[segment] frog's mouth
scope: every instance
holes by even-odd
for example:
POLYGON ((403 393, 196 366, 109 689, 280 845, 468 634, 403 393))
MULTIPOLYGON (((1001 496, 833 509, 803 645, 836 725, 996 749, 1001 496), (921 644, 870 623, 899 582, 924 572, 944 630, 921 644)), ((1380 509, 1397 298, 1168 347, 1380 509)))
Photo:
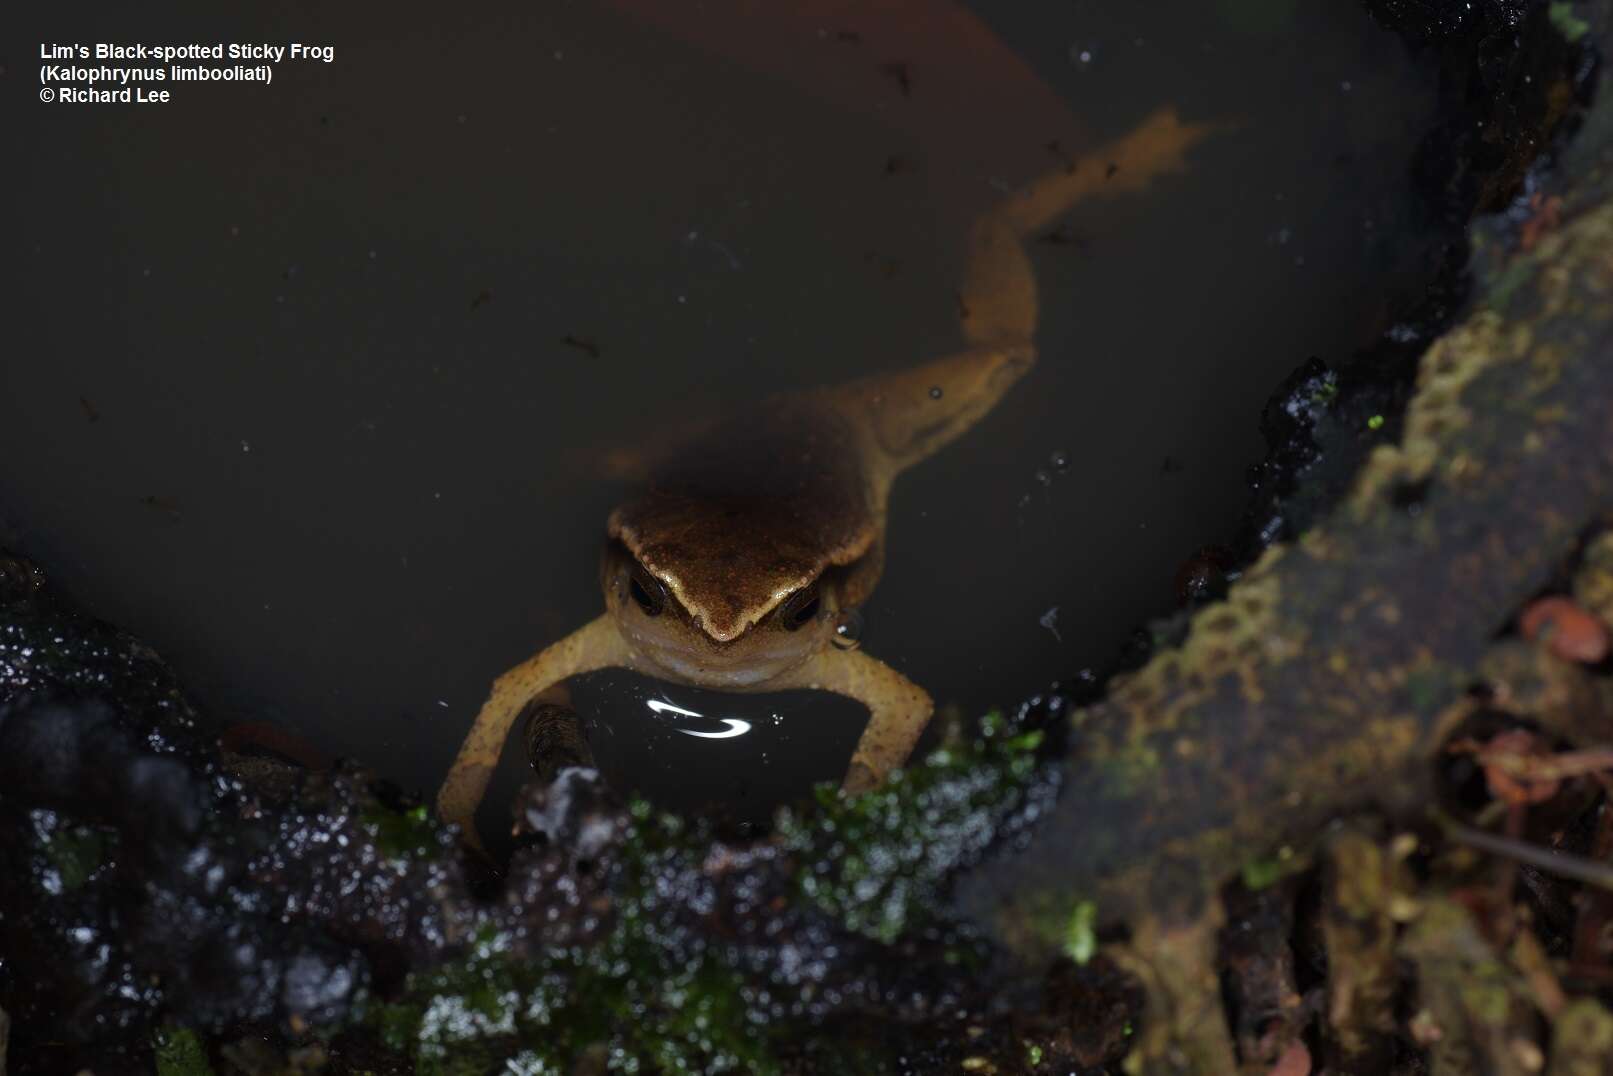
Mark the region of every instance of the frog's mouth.
POLYGON ((647 673, 689 685, 729 691, 757 691, 800 666, 828 644, 835 628, 833 616, 838 606, 836 577, 821 577, 782 604, 768 610, 733 635, 707 630, 703 620, 685 605, 680 594, 641 567, 621 542, 606 545, 601 564, 601 580, 608 610, 622 638, 647 673))
POLYGON ((637 615, 635 609, 625 608, 618 613, 618 624, 625 640, 649 666, 676 681, 719 690, 738 691, 756 689, 804 663, 821 643, 810 630, 791 633, 768 629, 768 625, 755 626, 729 642, 713 642, 692 619, 684 615, 664 615, 653 619, 637 615))

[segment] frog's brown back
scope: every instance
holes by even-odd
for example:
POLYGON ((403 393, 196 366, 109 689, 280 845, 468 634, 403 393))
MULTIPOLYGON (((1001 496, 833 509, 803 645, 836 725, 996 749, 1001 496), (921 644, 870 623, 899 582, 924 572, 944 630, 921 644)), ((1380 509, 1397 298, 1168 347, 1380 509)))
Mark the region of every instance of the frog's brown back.
POLYGON ((828 566, 850 564, 868 551, 878 530, 858 433, 844 418, 814 398, 770 400, 708 430, 674 454, 653 474, 646 493, 614 510, 608 524, 611 537, 620 539, 646 569, 662 580, 714 640, 732 640, 828 566))

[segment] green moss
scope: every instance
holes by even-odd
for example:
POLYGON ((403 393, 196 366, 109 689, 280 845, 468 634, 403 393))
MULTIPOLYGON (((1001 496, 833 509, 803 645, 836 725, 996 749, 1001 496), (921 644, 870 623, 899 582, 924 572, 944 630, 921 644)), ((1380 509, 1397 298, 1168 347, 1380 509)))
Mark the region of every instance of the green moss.
POLYGON ((427 858, 433 855, 437 848, 437 827, 431 820, 425 806, 421 805, 404 812, 393 811, 379 806, 372 806, 363 813, 361 821, 376 842, 377 849, 385 856, 396 859, 427 858))
MULTIPOLYGON (((385 1045, 408 1058, 421 1076, 457 1076, 508 1065, 512 1071, 531 1074, 570 1073, 579 1057, 596 1054, 610 1072, 632 1074, 777 1073, 773 1039, 792 1029, 769 1012, 767 979, 750 978, 727 962, 737 958, 678 925, 692 887, 704 885, 709 836, 697 826, 636 800, 628 805, 635 824, 615 854, 608 885, 613 923, 596 944, 514 955, 512 939, 485 928, 460 961, 409 978, 400 996, 369 1011, 370 1024, 385 1045)), ((972 740, 951 745, 872 792, 847 800, 832 785, 820 788, 815 812, 781 811, 775 829, 782 852, 793 857, 796 893, 856 931, 889 943, 924 915, 945 876, 996 838, 1006 818, 1040 787, 1031 782, 1041 732, 1016 733, 1000 714, 990 714, 972 740)), ((387 854, 421 854, 436 845, 430 822, 376 810, 365 818, 387 854)), ((966 940, 947 949, 947 960, 966 966, 979 957, 966 940)))
POLYGON ((1013 947, 1022 951, 1041 954, 1068 952, 1074 930, 1083 916, 1082 905, 1092 906, 1092 925, 1095 932, 1099 909, 1097 902, 1085 894, 1048 891, 1039 892, 1034 899, 1017 906, 1011 918, 1006 917, 995 925, 999 935, 1013 939, 1013 947))
POLYGON ((505 1073, 509 1076, 566 1076, 568 1070, 555 1064, 550 1060, 531 1050, 525 1050, 506 1060, 505 1073))
POLYGON ((1535 279, 1539 266, 1535 259, 1528 257, 1518 257, 1504 263, 1504 267, 1490 281, 1487 288, 1489 305, 1495 308, 1502 309, 1507 307, 1511 299, 1520 292, 1523 287, 1535 279))
POLYGON ((1257 891, 1271 886, 1291 874, 1303 869, 1306 864, 1302 857, 1296 856, 1292 848, 1285 846, 1277 850, 1275 855, 1245 862, 1241 870, 1241 881, 1248 890, 1257 891))
POLYGON ((1128 796, 1152 785, 1156 780, 1163 761, 1158 752, 1148 741, 1138 739, 1129 743, 1123 748, 1115 750, 1104 762, 1104 773, 1110 788, 1117 797, 1128 796))
POLYGON ((1095 955, 1097 948, 1096 924, 1097 914, 1096 904, 1091 901, 1083 901, 1075 905, 1065 932, 1063 952, 1078 965, 1084 965, 1095 955))
POLYGON ((47 860, 56 873, 63 891, 70 892, 83 886, 106 862, 110 848, 115 842, 115 836, 87 826, 69 825, 56 830, 43 840, 42 847, 47 860))
POLYGON ((503 1061, 520 1074, 571 1073, 576 1059, 592 1049, 605 1051, 612 1072, 691 1076, 702 1073, 776 1073, 767 1034, 747 1017, 739 975, 710 958, 688 960, 653 936, 649 915, 630 898, 609 938, 597 948, 547 951, 537 959, 514 959, 509 938, 490 931, 480 934, 467 958, 429 973, 411 975, 401 998, 377 1008, 371 1020, 386 1046, 410 1057, 421 1076, 456 1076, 487 1072, 503 1061))
POLYGON ((781 811, 776 828, 783 845, 802 860, 796 879, 800 895, 841 920, 848 929, 888 943, 898 938, 929 905, 935 889, 949 872, 981 851, 997 834, 1004 818, 1024 803, 1042 732, 1013 734, 1000 713, 987 714, 974 741, 935 752, 914 768, 893 774, 884 786, 848 801, 831 785, 819 786, 817 814, 781 811))
POLYGON ((1408 673, 1405 682, 1405 692, 1412 706, 1421 713, 1429 714, 1442 707, 1463 690, 1465 684, 1462 678, 1454 669, 1436 662, 1421 662, 1408 673))
POLYGON ((1463 1001, 1468 1010, 1485 1023, 1498 1027, 1505 1027, 1513 999, 1504 974, 1497 967, 1481 965, 1478 969, 1474 969, 1474 977, 1465 983, 1462 988, 1463 1001))
POLYGON ((1548 15, 1553 25, 1566 41, 1577 44, 1590 30, 1590 24, 1575 13, 1574 4, 1568 0, 1560 0, 1549 5, 1548 15))
POLYGON ((186 1028, 168 1028, 159 1030, 154 1034, 153 1041, 155 1066, 158 1076, 212 1076, 213 1072, 202 1042, 196 1033, 186 1028))

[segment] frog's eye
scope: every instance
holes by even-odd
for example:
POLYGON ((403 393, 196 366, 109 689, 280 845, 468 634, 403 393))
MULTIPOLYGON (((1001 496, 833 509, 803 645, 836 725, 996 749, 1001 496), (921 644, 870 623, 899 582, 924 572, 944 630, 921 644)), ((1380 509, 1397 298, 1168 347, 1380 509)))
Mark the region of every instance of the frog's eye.
POLYGON ((814 585, 798 591, 789 598, 781 608, 779 615, 781 623, 786 630, 795 631, 812 621, 817 615, 821 606, 819 588, 814 585))
POLYGON ((666 602, 666 590, 664 584, 636 563, 631 567, 629 590, 632 597, 646 616, 658 616, 664 610, 666 602))

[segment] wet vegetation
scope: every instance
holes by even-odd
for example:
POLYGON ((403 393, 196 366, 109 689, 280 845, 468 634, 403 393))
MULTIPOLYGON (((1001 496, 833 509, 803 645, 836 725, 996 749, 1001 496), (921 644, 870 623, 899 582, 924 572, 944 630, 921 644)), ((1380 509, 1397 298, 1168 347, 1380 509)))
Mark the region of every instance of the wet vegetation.
POLYGON ((515 809, 518 851, 497 870, 467 854, 425 808, 364 769, 307 770, 271 753, 224 750, 155 653, 68 606, 24 560, 0 557, 0 1050, 5 1072, 653 1073, 1597 1073, 1613 1053, 1612 869, 1613 684, 1607 662, 1613 583, 1613 108, 1588 105, 1598 48, 1613 42, 1609 4, 1380 3, 1373 10, 1439 64, 1447 117, 1418 166, 1430 208, 1452 222, 1441 285, 1406 302, 1382 346, 1335 370, 1304 361, 1259 416, 1270 445, 1237 549, 1203 551, 1179 584, 1189 611, 1145 629, 1115 678, 1079 678, 1008 713, 952 723, 942 746, 881 789, 847 801, 828 791, 743 840, 617 795, 582 767, 525 787, 515 809))
MULTIPOLYGON (((209 759, 195 734, 177 726, 158 744, 135 736, 127 718, 100 702, 30 702, 31 691, 6 708, 0 734, 6 765, 4 893, 7 970, 29 968, 28 980, 7 982, 19 1071, 49 1071, 108 1056, 154 1056, 163 1072, 206 1071, 198 1036, 214 1042, 223 1060, 270 1032, 293 1053, 360 1070, 377 1050, 419 1072, 481 1072, 512 1056, 525 1072, 569 1072, 575 1059, 598 1055, 611 1071, 780 1072, 781 1056, 822 1022, 898 1012, 915 1023, 988 1007, 977 973, 990 957, 972 933, 935 915, 941 881, 997 841, 1026 830, 1057 791, 1056 769, 1035 767, 1045 710, 1026 708, 1014 721, 993 717, 881 790, 847 803, 828 791, 816 809, 782 817, 771 839, 727 844, 641 802, 622 804, 588 770, 567 769, 549 786, 530 785, 518 810, 526 842, 496 885, 469 869, 439 824, 362 772, 310 775, 259 761, 209 759), (37 1040, 29 1029, 60 1026, 61 1013, 75 1014, 72 1038, 37 1040)), ((66 685, 49 675, 67 632, 89 628, 51 606, 41 591, 5 595, 13 629, 6 653, 10 675, 55 695, 66 685)), ((99 654, 113 666, 134 660, 133 645, 107 633, 99 654)))

